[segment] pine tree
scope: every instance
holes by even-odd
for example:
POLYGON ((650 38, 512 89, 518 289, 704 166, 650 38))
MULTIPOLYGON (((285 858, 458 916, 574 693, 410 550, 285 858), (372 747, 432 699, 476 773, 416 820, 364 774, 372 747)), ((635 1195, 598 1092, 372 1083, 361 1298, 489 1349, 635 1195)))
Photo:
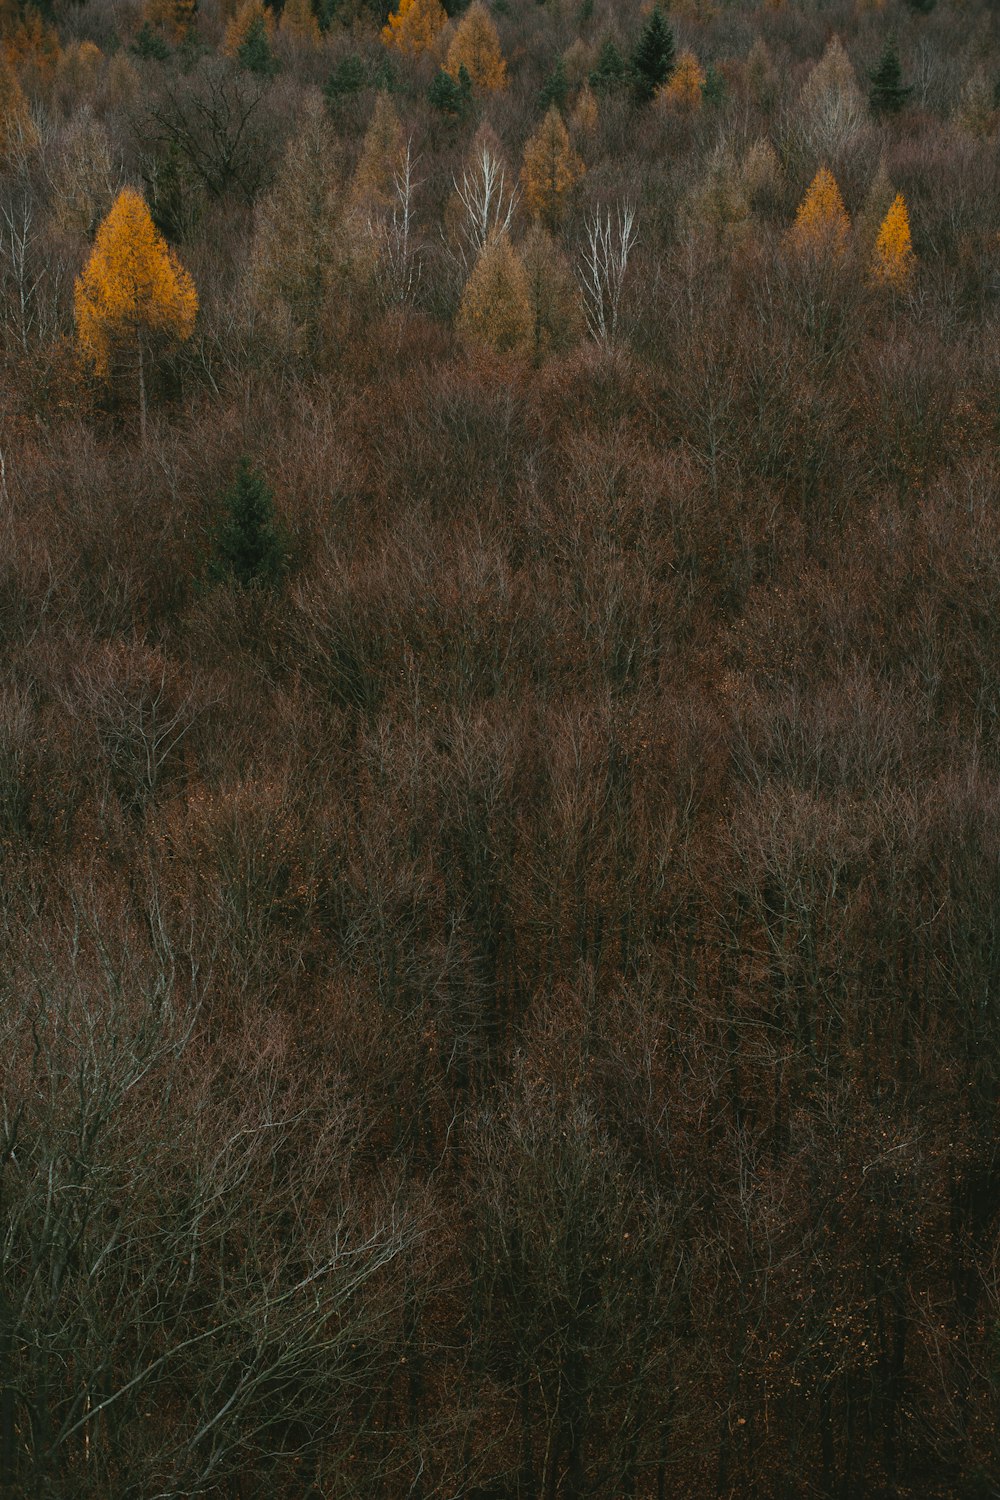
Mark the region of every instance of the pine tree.
POLYGON ((694 113, 701 108, 706 76, 693 52, 685 50, 679 56, 672 74, 667 83, 657 91, 656 98, 667 106, 681 112, 694 113))
POLYGON ((153 30, 148 20, 144 20, 131 49, 139 58, 165 61, 170 55, 170 49, 163 37, 153 30))
POLYGON ((795 223, 790 232, 790 240, 794 248, 801 254, 839 257, 846 253, 850 223, 838 186, 831 172, 825 167, 820 167, 797 211, 795 223))
POLYGON ((635 97, 642 103, 650 102, 658 89, 667 83, 675 67, 675 45, 673 33, 660 8, 656 6, 650 15, 641 34, 632 58, 635 97))
POLYGON ((593 90, 604 93, 614 93, 623 89, 628 81, 628 69, 620 50, 612 39, 608 38, 603 44, 594 67, 589 76, 589 84, 593 90))
POLYGON ((457 121, 465 118, 471 109, 472 99, 472 87, 468 72, 463 65, 460 69, 457 81, 442 69, 438 73, 428 89, 427 98, 432 107, 443 115, 457 121))
POLYGON ((569 80, 565 60, 561 55, 557 60, 552 72, 540 91, 539 102, 542 108, 546 110, 553 105, 561 111, 565 109, 569 93, 569 80))
POLYGON ((896 114, 903 108, 912 91, 911 87, 902 85, 902 71, 898 56, 890 40, 885 46, 880 60, 874 71, 869 75, 872 85, 869 98, 873 112, 878 115, 896 114))
POLYGON ((400 0, 398 9, 390 15, 388 21, 381 34, 383 42, 386 46, 394 48, 406 56, 415 57, 434 50, 448 17, 439 0, 400 0))
POLYGON ((521 177, 525 200, 530 211, 539 218, 550 232, 558 230, 564 218, 569 194, 584 173, 583 163, 572 148, 568 131, 557 108, 553 104, 539 127, 526 144, 521 177))
POLYGON ((211 581, 232 583, 242 588, 273 587, 279 583, 287 570, 289 558, 288 539, 277 517, 272 492, 261 475, 244 456, 239 463, 233 484, 223 497, 220 514, 211 539, 212 552, 207 569, 211 581))
POLYGON ((496 92, 505 89, 507 80, 506 67, 495 26, 483 1, 474 0, 459 23, 448 50, 445 70, 457 81, 461 67, 465 67, 474 88, 483 92, 496 92))
POLYGON ((705 103, 714 108, 720 107, 725 101, 727 90, 725 78, 713 65, 709 65, 705 73, 705 80, 702 88, 702 92, 705 103))
POLYGON ((485 246, 475 264, 464 289, 456 322, 459 335, 467 344, 489 349, 501 354, 526 352, 531 346, 534 323, 526 273, 523 263, 512 247, 506 233, 494 238, 485 246))
POLYGON ((896 289, 903 289, 912 279, 916 261, 912 248, 907 208, 902 194, 897 194, 891 205, 879 231, 871 267, 872 279, 878 284, 891 286, 896 289))
POLYGON ((109 378, 116 361, 135 362, 143 435, 146 421, 145 366, 151 352, 161 345, 187 340, 193 332, 199 302, 193 282, 155 228, 143 197, 128 187, 121 192, 98 231, 85 271, 76 281, 74 301, 78 338, 82 352, 99 376, 109 378))

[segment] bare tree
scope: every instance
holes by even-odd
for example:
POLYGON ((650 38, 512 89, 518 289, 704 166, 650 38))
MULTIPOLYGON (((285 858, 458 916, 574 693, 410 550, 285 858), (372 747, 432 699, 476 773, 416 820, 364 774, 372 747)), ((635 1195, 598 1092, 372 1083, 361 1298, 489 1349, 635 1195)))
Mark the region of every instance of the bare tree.
POLYGON ((613 215, 611 209, 597 210, 586 220, 584 241, 578 272, 589 331, 595 339, 604 344, 613 344, 618 336, 621 305, 630 256, 637 240, 635 207, 628 203, 619 203, 613 215))

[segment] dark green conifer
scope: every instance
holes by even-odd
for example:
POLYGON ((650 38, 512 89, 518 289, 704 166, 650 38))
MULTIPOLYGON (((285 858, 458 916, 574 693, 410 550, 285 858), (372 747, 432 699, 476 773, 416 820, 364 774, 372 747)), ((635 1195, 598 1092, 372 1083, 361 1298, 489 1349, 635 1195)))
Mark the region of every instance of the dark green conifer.
POLYGON ((589 76, 591 87, 597 91, 607 93, 618 91, 624 87, 628 79, 628 69, 622 54, 613 40, 609 38, 604 43, 599 54, 595 67, 589 76))
POLYGON ((636 98, 643 104, 651 101, 657 89, 666 83, 674 70, 676 52, 673 32, 658 5, 651 13, 641 34, 632 59, 632 68, 636 98))
POLYGON ((885 45, 879 64, 869 76, 872 84, 869 97, 872 110, 879 115, 898 113, 903 107, 912 91, 911 87, 902 85, 902 69, 893 43, 889 40, 885 45))
POLYGON ((560 55, 549 77, 540 92, 539 103, 542 110, 546 112, 554 104, 561 112, 565 110, 569 94, 569 82, 564 59, 560 55))
POLYGON ((250 25, 245 38, 238 52, 238 59, 242 67, 251 73, 260 76, 266 76, 275 72, 277 65, 270 46, 264 21, 257 15, 250 25))
POLYGON ((427 98, 431 106, 445 116, 455 120, 463 119, 469 112, 472 102, 472 85, 469 73, 464 64, 460 66, 457 80, 442 69, 428 87, 427 98))
POLYGON ((208 568, 209 577, 216 582, 230 582, 244 588, 256 585, 272 587, 279 583, 288 567, 289 547, 287 537, 277 517, 271 490, 261 475, 244 456, 240 461, 233 484, 223 497, 221 510, 212 539, 212 551, 208 568))

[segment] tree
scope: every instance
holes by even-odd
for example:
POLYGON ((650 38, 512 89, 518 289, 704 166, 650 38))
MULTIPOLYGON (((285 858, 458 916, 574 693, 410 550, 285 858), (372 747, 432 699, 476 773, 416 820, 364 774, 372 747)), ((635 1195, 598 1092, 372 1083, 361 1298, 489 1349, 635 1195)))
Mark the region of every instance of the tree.
POLYGON ((496 136, 487 125, 477 132, 463 170, 461 183, 455 178, 454 191, 445 211, 446 231, 458 258, 467 271, 492 239, 510 230, 519 199, 517 189, 507 189, 507 171, 496 136))
POLYGON ((154 226, 145 201, 134 189, 124 188, 98 230, 95 243, 83 274, 76 280, 74 301, 78 338, 82 352, 99 376, 109 378, 120 359, 135 365, 143 436, 146 422, 146 364, 151 353, 162 346, 187 340, 193 331, 199 305, 194 283, 154 226))
POLYGON ((872 278, 877 283, 903 289, 912 279, 916 261, 912 248, 908 216, 903 194, 897 194, 892 203, 879 230, 871 267, 872 278))
POLYGON ((398 114, 387 92, 383 90, 377 94, 372 116, 363 140, 351 188, 351 202, 361 213, 370 213, 375 208, 388 206, 394 196, 395 178, 405 154, 404 132, 398 114))
POLYGON ((846 253, 850 223, 837 183, 828 168, 821 166, 798 208, 794 225, 789 233, 791 242, 798 252, 815 255, 840 257, 846 253))
POLYGON ((501 354, 525 352, 530 346, 533 332, 533 320, 526 273, 523 263, 511 245, 507 234, 503 233, 492 239, 485 247, 477 260, 463 292, 457 319, 457 328, 461 338, 470 345, 484 347, 501 354))
POLYGON ((869 98, 872 110, 877 115, 896 114, 903 108, 912 91, 912 86, 902 86, 902 72, 899 58, 891 41, 887 41, 878 65, 870 75, 871 87, 869 98))
POLYGON ((579 156, 573 151, 566 126, 556 106, 552 105, 540 126, 526 144, 521 177, 525 200, 529 209, 553 232, 559 228, 565 216, 567 200, 572 189, 584 174, 585 169, 579 156))
POLYGON ((439 0, 401 0, 398 9, 390 15, 388 21, 381 34, 383 43, 407 56, 414 57, 433 51, 449 18, 439 0))
POLYGON ((577 341, 583 332, 584 322, 579 292, 569 264, 564 254, 540 221, 536 220, 527 236, 522 253, 532 320, 532 349, 535 360, 539 362, 549 353, 563 353, 577 341))
POLYGON ((608 37, 603 44, 594 67, 589 76, 589 83, 592 89, 605 93, 617 92, 624 88, 628 80, 628 69, 620 50, 612 39, 608 37))
POLYGON ((599 109, 596 97, 590 83, 586 82, 578 95, 572 114, 572 125, 575 131, 583 135, 590 135, 596 130, 599 118, 599 109))
POLYGON ((683 112, 694 113, 701 108, 706 80, 706 75, 693 52, 686 50, 680 54, 673 72, 667 83, 658 89, 656 97, 670 107, 683 112))
POLYGON ((839 38, 835 34, 828 44, 822 57, 809 74, 802 88, 798 103, 798 128, 803 147, 815 157, 831 158, 848 146, 865 124, 866 116, 864 99, 853 67, 839 38))
POLYGON ((251 21, 236 55, 241 66, 249 72, 260 77, 266 77, 277 71, 277 63, 271 48, 271 33, 263 16, 254 15, 251 21))
POLYGON ((37 144, 38 136, 29 111, 27 100, 16 73, 0 44, 0 166, 37 144))
POLYGON ((259 72, 264 70, 250 66, 249 61, 244 61, 243 49, 250 44, 248 56, 251 60, 264 53, 261 47, 261 32, 270 59, 270 48, 274 33, 274 15, 272 10, 264 5, 262 0, 245 0, 226 26, 223 47, 224 53, 231 58, 238 59, 251 71, 259 72))
POLYGON ((178 45, 186 40, 192 33, 196 22, 197 0, 147 0, 144 9, 145 22, 161 31, 171 43, 178 45))
POLYGON ((675 67, 675 43, 673 33, 660 8, 656 6, 651 13, 641 34, 632 58, 632 67, 635 96, 641 104, 651 102, 658 88, 666 84, 675 67))
POLYGON ((506 88, 507 76, 506 63, 503 57, 496 28, 483 1, 474 0, 458 24, 447 53, 446 70, 453 78, 458 79, 460 70, 464 65, 474 87, 483 92, 497 92, 506 88))
POLYGON ((547 110, 551 106, 556 106, 560 111, 564 110, 569 96, 569 80, 565 60, 561 55, 557 60, 552 72, 540 92, 539 101, 542 107, 547 110))
POLYGON ((472 89, 471 80, 465 66, 461 65, 457 81, 445 70, 440 70, 428 88, 427 97, 431 106, 441 114, 454 120, 462 120, 469 114, 472 102, 472 89))
POLYGON ((233 484, 223 497, 221 510, 212 539, 212 553, 208 566, 209 577, 216 582, 231 582, 242 588, 257 586, 272 587, 279 583, 287 569, 289 557, 288 539, 277 517, 272 492, 261 474, 244 455, 240 460, 233 484))
POLYGON ((279 35, 290 42, 293 46, 313 50, 320 47, 322 39, 319 25, 309 0, 286 0, 279 25, 279 35))
POLYGON ((333 293, 342 281, 350 256, 342 221, 341 192, 335 165, 335 137, 320 98, 314 94, 307 102, 299 130, 290 139, 282 166, 271 191, 258 207, 250 256, 250 296, 266 328, 279 346, 314 363, 328 328, 333 293))

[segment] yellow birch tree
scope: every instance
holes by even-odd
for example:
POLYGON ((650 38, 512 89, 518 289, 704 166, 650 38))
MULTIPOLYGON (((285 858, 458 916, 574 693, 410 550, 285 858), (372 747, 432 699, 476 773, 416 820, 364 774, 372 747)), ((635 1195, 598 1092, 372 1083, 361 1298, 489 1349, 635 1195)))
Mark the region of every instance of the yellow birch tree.
POLYGON ((99 229, 85 269, 75 284, 74 304, 79 348, 98 376, 109 380, 118 365, 132 366, 136 372, 142 434, 146 427, 146 363, 156 349, 188 339, 193 332, 198 306, 195 285, 155 227, 144 199, 134 188, 123 188, 99 229))

